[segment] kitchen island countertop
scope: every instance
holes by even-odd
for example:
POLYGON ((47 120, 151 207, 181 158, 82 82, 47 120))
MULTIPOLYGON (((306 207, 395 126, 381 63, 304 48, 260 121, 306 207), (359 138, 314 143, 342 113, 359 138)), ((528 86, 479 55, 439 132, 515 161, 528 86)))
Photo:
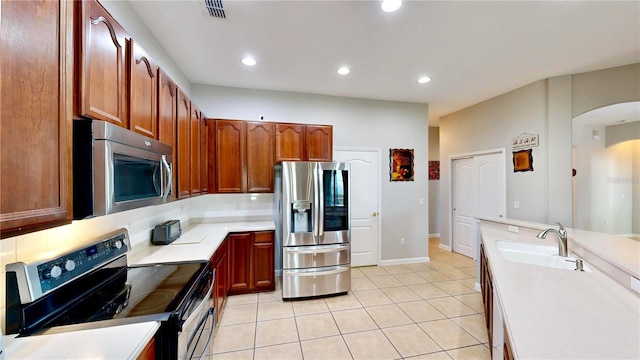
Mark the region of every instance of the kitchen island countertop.
MULTIPOLYGON (((494 221, 481 218, 480 229, 485 250, 491 271, 494 290, 502 308, 503 319, 516 358, 529 359, 640 359, 640 296, 632 290, 615 281, 592 263, 584 261, 593 268, 593 272, 583 272, 564 270, 509 261, 502 257, 496 245, 497 241, 532 243, 541 245, 558 246, 554 236, 542 240, 535 238, 538 230, 547 226, 532 226, 502 219, 494 221), (518 233, 508 231, 509 224, 523 226, 529 229, 520 228, 518 233)), ((584 233, 570 229, 569 254, 573 253, 572 246, 607 243, 611 236, 604 234, 600 242, 593 233, 587 240, 584 233)), ((627 256, 617 261, 629 265, 627 256)), ((639 257, 640 253, 637 249, 631 256, 639 257)), ((613 249, 603 255, 611 255, 613 249)))

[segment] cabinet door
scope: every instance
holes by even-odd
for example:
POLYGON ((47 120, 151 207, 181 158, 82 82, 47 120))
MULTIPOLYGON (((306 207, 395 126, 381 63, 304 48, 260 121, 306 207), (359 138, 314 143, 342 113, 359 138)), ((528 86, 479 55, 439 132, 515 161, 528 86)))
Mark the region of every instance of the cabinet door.
POLYGON ((332 144, 332 125, 307 125, 305 130, 306 142, 306 147, 305 160, 312 161, 323 161, 332 162, 332 153, 333 149, 332 144))
POLYGON ((285 161, 301 161, 305 160, 304 146, 305 138, 305 125, 281 123, 276 123, 275 127, 276 135, 276 162, 285 161))
POLYGON ((158 137, 159 141, 172 146, 172 192, 173 196, 177 195, 176 189, 178 168, 176 167, 177 161, 176 125, 177 117, 177 93, 178 89, 174 82, 167 76, 165 72, 159 69, 158 74, 159 89, 158 90, 158 137))
POLYGON ((152 338, 141 352, 137 358, 137 360, 152 360, 156 359, 155 348, 155 338, 152 338))
POLYGON ((77 13, 80 18, 77 23, 80 27, 78 34, 79 39, 76 57, 79 80, 79 103, 77 107, 78 115, 106 121, 128 128, 126 109, 125 48, 125 39, 129 37, 124 30, 96 0, 74 2, 77 6, 77 13))
POLYGON ((159 67, 133 39, 128 39, 128 61, 129 69, 128 73, 129 85, 129 128, 134 131, 143 135, 156 139, 158 138, 158 119, 157 114, 158 108, 157 104, 158 92, 158 73, 159 67))
POLYGON ((253 253, 253 265, 252 288, 259 291, 270 291, 275 290, 274 245, 274 231, 267 231, 265 232, 258 232, 254 233, 253 253))
POLYGON ((228 241, 226 238, 218 248, 212 260, 212 265, 215 270, 214 292, 212 293, 214 307, 216 311, 216 323, 218 322, 226 301, 227 295, 229 288, 229 272, 228 241))
POLYGON ((215 120, 216 129, 215 134, 215 154, 216 158, 215 163, 216 167, 215 171, 216 181, 216 193, 242 193, 246 188, 243 163, 245 147, 245 138, 246 126, 244 122, 231 120, 215 120))
POLYGON ((190 125, 190 156, 191 166, 190 164, 191 172, 191 187, 190 191, 192 196, 201 194, 201 175, 200 171, 201 163, 201 128, 202 124, 201 113, 194 103, 191 103, 191 108, 189 121, 190 125))
POLYGON ((178 90, 177 109, 177 140, 178 154, 177 165, 178 169, 177 174, 178 175, 177 188, 178 192, 177 197, 182 198, 189 197, 191 188, 191 166, 190 143, 190 125, 191 102, 182 91, 178 90))
POLYGON ((247 293, 251 287, 251 265, 253 261, 251 258, 253 239, 251 233, 240 233, 236 234, 230 234, 227 238, 229 249, 230 264, 229 269, 229 279, 230 283, 229 290, 229 294, 238 294, 247 293))
POLYGON ((72 3, 65 1, 0 1, 0 58, 0 117, 2 124, 0 135, 0 236, 5 237, 71 222, 72 217, 70 180, 71 172, 71 149, 72 85, 73 63, 70 56, 73 52, 72 33, 72 3))
POLYGON ((200 175, 201 179, 200 184, 200 189, 202 194, 206 194, 208 191, 208 156, 209 151, 208 140, 208 127, 209 123, 205 117, 204 113, 201 113, 200 130, 200 175))
POLYGON ((273 192, 274 166, 274 123, 256 122, 247 122, 246 160, 247 174, 247 192, 251 193, 258 192, 273 192))

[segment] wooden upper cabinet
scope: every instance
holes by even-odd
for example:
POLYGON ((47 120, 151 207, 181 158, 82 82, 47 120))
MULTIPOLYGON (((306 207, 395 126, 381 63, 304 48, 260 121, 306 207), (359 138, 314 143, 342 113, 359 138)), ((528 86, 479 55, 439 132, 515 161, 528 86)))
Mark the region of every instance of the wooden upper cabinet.
POLYGON ((331 162, 332 160, 333 145, 332 141, 333 137, 331 125, 306 125, 306 130, 305 134, 306 138, 305 144, 306 146, 305 159, 309 161, 322 161, 331 162))
POLYGON ((285 161, 304 161, 305 155, 304 149, 305 137, 305 125, 297 124, 277 123, 275 124, 276 152, 275 156, 276 158, 276 162, 285 161))
POLYGON ((78 24, 76 57, 77 85, 79 93, 76 99, 76 115, 84 116, 95 119, 108 121, 123 127, 128 128, 126 105, 125 46, 128 36, 124 30, 96 0, 89 0, 85 1, 76 1, 76 23, 78 24))
POLYGON ((267 122, 247 122, 246 160, 247 186, 247 192, 251 193, 262 192, 273 192, 274 166, 275 161, 274 154, 274 136, 275 124, 267 122))
POLYGON ((244 171, 245 143, 246 123, 242 121, 226 120, 215 120, 215 135, 214 139, 215 147, 215 192, 220 193, 240 193, 245 192, 246 186, 246 179, 244 171))
POLYGON ((275 162, 288 161, 332 161, 333 141, 332 125, 310 125, 283 123, 276 123, 275 127, 276 139, 276 148, 275 162))
POLYGON ((129 109, 129 128, 134 131, 143 135, 156 139, 158 139, 158 106, 157 102, 158 98, 158 75, 159 67, 133 39, 127 39, 128 59, 129 109))
POLYGON ((191 166, 190 164, 191 174, 190 178, 191 183, 191 187, 190 191, 192 196, 197 195, 201 193, 201 150, 201 128, 203 120, 200 111, 195 104, 191 103, 190 120, 189 118, 190 128, 190 156, 191 166))
POLYGON ((163 143, 172 146, 172 157, 171 161, 172 165, 172 194, 176 196, 177 175, 178 169, 176 166, 178 158, 177 151, 176 132, 178 87, 176 85, 163 70, 158 69, 158 109, 157 113, 158 117, 158 140, 163 143))
POLYGON ((178 178, 177 185, 177 198, 183 198, 191 196, 191 168, 190 139, 190 125, 191 103, 188 97, 182 91, 178 89, 177 110, 177 174, 178 178))
POLYGON ((0 138, 0 234, 2 238, 55 226, 70 222, 72 217, 71 178, 71 135, 73 66, 72 9, 73 3, 65 1, 0 1, 0 57, 0 118, 2 122, 0 138))
POLYGON ((204 114, 201 111, 200 116, 200 165, 199 163, 200 171, 200 192, 205 195, 208 191, 208 155, 209 151, 208 140, 208 130, 207 128, 209 124, 204 114))

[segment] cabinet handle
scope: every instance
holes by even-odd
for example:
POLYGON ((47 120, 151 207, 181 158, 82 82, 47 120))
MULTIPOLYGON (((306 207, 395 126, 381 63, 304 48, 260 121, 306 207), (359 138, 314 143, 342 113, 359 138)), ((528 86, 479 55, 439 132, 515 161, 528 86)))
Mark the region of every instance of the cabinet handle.
POLYGON ((374 217, 376 217, 378 214, 378 212, 373 212, 372 215, 374 217))

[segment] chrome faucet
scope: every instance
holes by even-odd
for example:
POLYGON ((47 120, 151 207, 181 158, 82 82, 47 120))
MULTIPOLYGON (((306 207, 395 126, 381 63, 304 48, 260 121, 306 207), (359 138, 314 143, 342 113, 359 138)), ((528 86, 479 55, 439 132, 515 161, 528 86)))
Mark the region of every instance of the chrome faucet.
POLYGON ((556 234, 558 238, 559 248, 559 256, 566 257, 568 256, 567 241, 567 233, 565 229, 561 223, 557 222, 559 226, 559 230, 551 229, 553 228, 546 229, 540 232, 536 237, 540 239, 545 239, 549 232, 556 234))

